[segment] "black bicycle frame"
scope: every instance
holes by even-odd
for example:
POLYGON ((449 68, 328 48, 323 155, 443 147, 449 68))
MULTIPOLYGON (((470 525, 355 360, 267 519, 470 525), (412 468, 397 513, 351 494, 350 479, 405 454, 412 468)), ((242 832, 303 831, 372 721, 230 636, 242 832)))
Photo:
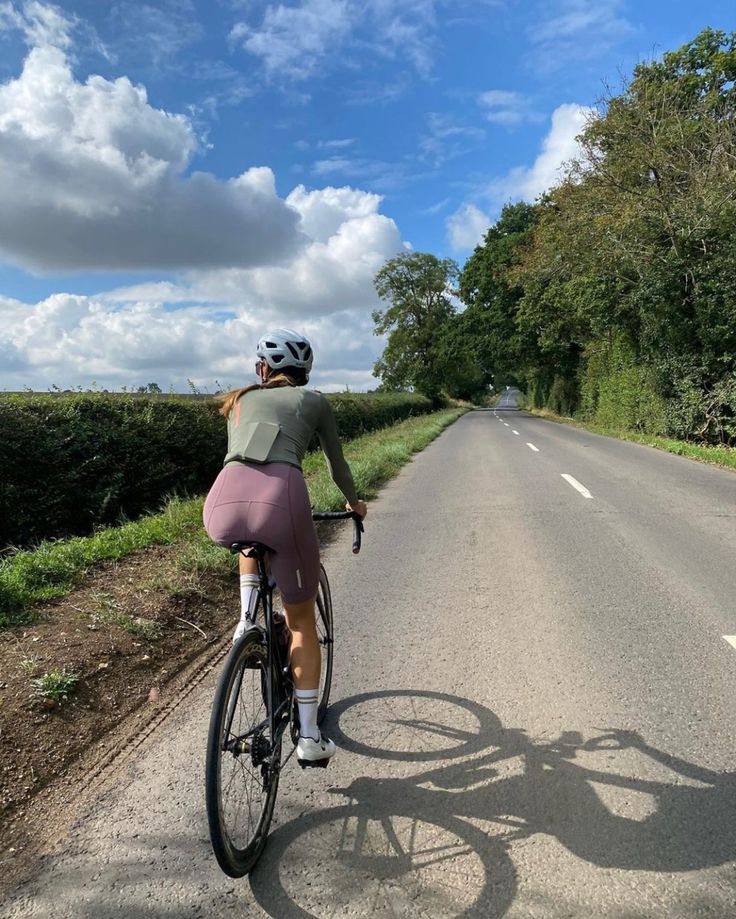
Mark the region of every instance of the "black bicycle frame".
MULTIPOLYGON (((259 577, 259 593, 264 615, 266 638, 266 701, 268 718, 256 725, 244 735, 234 738, 225 743, 225 747, 238 744, 257 734, 268 721, 271 741, 269 757, 271 767, 279 767, 273 761, 278 742, 285 729, 284 711, 290 702, 289 696, 279 690, 284 689, 284 669, 289 664, 281 659, 281 651, 277 638, 273 618, 272 592, 275 585, 267 570, 266 561, 267 551, 264 546, 256 543, 244 548, 239 548, 237 552, 247 558, 255 558, 259 577), (274 695, 278 689, 278 696, 284 696, 277 709, 274 705, 274 695)), ((233 709, 229 712, 224 737, 229 736, 244 673, 240 672, 238 689, 233 697, 233 709)))
MULTIPOLYGON (((267 653, 266 662, 266 699, 271 742, 270 759, 272 768, 279 768, 279 764, 274 762, 274 755, 288 720, 284 718, 284 711, 291 701, 285 687, 285 674, 290 662, 282 660, 273 620, 272 595, 275 584, 267 569, 266 558, 268 549, 258 542, 246 545, 234 543, 231 550, 248 558, 256 558, 259 581, 259 592, 264 614, 267 653), (282 699, 276 710, 274 706, 274 694, 277 690, 282 699)), ((351 519, 354 525, 353 554, 360 552, 363 527, 362 519, 356 512, 340 512, 312 513, 313 521, 351 519)), ((241 672, 237 691, 233 698, 233 709, 229 713, 224 737, 229 735, 243 677, 241 672)), ((226 743, 224 747, 238 744, 257 733, 266 723, 265 719, 246 734, 226 743)))

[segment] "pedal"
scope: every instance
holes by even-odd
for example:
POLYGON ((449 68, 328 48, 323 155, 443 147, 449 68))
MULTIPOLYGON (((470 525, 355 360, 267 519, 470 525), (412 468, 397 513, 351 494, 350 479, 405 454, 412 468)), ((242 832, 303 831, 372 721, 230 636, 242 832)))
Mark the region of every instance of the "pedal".
POLYGON ((318 760, 312 761, 308 760, 298 759, 298 762, 302 769, 311 768, 326 768, 329 762, 329 758, 326 758, 318 760))

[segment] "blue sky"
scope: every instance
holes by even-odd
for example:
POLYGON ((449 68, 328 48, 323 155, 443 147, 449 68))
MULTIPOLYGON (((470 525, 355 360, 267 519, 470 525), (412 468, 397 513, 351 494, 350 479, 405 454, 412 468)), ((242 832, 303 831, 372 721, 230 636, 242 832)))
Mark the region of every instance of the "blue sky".
POLYGON ((615 89, 637 61, 679 46, 707 27, 736 30, 736 8, 732 2, 625 2, 621 0, 288 0, 155 0, 151 2, 76 0, 59 4, 0 0, 0 388, 158 383, 184 389, 188 377, 201 386, 240 382, 249 372, 252 343, 263 326, 294 325, 313 337, 319 358, 313 380, 324 388, 367 387, 381 343, 371 335, 372 277, 384 260, 407 245, 463 261, 507 199, 533 198, 556 181, 562 161, 575 155, 575 135, 608 85, 615 89))

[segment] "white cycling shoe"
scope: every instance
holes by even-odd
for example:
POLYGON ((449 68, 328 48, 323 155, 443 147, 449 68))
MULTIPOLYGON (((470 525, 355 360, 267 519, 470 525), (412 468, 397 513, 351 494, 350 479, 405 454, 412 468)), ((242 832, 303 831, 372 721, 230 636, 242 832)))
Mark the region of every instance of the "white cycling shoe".
POLYGON ((303 769, 309 767, 326 767, 336 751, 336 747, 333 741, 321 734, 318 742, 310 737, 300 737, 296 747, 296 753, 299 764, 303 769))

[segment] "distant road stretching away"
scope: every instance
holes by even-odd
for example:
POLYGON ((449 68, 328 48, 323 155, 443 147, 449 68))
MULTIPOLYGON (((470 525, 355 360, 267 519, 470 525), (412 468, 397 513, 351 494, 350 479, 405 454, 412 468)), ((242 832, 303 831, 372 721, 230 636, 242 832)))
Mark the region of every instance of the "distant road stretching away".
POLYGON ((510 388, 502 391, 495 409, 514 409, 518 408, 517 399, 519 392, 516 388, 510 388))
POLYGON ((526 415, 514 409, 512 391, 493 409, 468 413, 403 470, 370 506, 362 555, 352 559, 347 529, 326 553, 336 612, 336 665, 330 726, 340 750, 327 771, 299 771, 292 760, 282 776, 273 834, 253 879, 233 882, 221 875, 210 852, 203 803, 203 755, 214 677, 208 678, 142 747, 138 759, 86 808, 87 815, 3 912, 9 917, 125 917, 129 919, 264 917, 582 917, 687 919, 736 916, 736 476, 730 472, 526 415))

